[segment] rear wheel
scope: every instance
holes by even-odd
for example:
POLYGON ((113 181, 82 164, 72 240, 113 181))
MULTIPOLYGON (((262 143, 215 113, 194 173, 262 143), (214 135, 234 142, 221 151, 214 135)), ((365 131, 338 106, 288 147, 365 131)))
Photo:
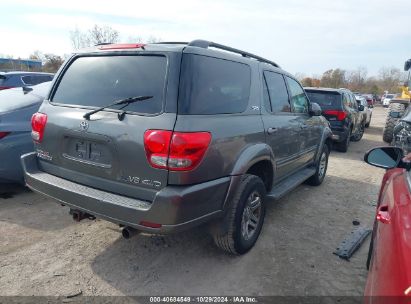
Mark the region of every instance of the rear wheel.
POLYGON ((211 231, 213 237, 216 245, 220 248, 232 254, 244 254, 252 248, 257 240, 260 234, 264 220, 265 212, 265 199, 266 191, 263 181, 257 176, 245 174, 243 177, 230 204, 230 206, 224 218, 212 224, 211 231))
POLYGON ((350 143, 351 131, 348 131, 348 133, 345 140, 336 144, 336 149, 341 152, 345 152, 344 153, 348 151, 348 148, 350 143))
POLYGON ((387 115, 385 126, 383 132, 383 141, 388 142, 386 143, 391 143, 393 139, 393 134, 394 128, 398 121, 400 116, 401 118, 405 111, 405 105, 400 103, 391 103, 389 106, 389 111, 387 115), (393 113, 397 113, 394 116, 393 113))
POLYGON ((328 165, 329 148, 325 143, 324 145, 319 160, 316 166, 316 173, 307 180, 306 183, 310 185, 316 186, 320 185, 323 181, 325 177, 328 165))
POLYGON ((360 125, 359 129, 356 134, 351 137, 351 140, 355 142, 360 141, 362 138, 364 133, 365 127, 364 123, 360 123, 362 124, 360 125))
POLYGON ((365 128, 368 128, 369 127, 371 122, 372 115, 371 113, 369 121, 367 121, 369 122, 365 124, 365 128))

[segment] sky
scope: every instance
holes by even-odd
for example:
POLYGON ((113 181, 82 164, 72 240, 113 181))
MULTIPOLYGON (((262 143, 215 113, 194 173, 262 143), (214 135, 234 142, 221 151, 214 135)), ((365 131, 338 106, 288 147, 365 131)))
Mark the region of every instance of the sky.
POLYGON ((405 60, 411 58, 411 0, 333 0, 285 0, 252 0, 215 0, 199 1, 195 0, 171 1, 158 0, 154 1, 124 0, 110 1, 72 0, 68 1, 52 0, 18 0, 8 1, 2 0, 0 7, 0 54, 26 58, 36 50, 46 53, 54 53, 59 55, 70 54, 73 50, 70 40, 70 32, 77 28, 85 32, 95 24, 110 26, 120 32, 121 40, 126 41, 130 36, 145 39, 152 36, 168 41, 188 41, 196 39, 205 39, 248 51, 274 61, 287 71, 294 74, 302 73, 308 76, 319 75, 330 68, 341 68, 347 70, 354 70, 359 67, 366 67, 369 75, 377 75, 380 67, 394 67, 402 69, 405 60))

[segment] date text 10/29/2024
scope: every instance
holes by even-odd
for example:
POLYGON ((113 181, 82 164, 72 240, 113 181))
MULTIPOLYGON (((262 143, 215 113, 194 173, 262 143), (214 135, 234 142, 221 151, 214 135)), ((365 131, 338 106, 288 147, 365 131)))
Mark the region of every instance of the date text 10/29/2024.
POLYGON ((184 296, 180 297, 176 296, 169 297, 165 296, 160 296, 156 297, 150 297, 149 299, 150 303, 256 303, 258 302, 255 297, 239 296, 233 296, 229 297, 223 296, 220 297, 216 296, 200 296, 192 297, 184 296))

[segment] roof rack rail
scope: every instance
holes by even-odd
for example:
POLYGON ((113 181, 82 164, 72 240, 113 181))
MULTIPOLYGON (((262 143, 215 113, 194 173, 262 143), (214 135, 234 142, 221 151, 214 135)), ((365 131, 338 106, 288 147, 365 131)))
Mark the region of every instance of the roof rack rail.
POLYGON ((276 63, 259 56, 255 55, 251 53, 240 50, 213 42, 204 40, 194 40, 189 43, 188 42, 188 46, 192 46, 204 48, 208 48, 211 47, 231 52, 239 54, 244 57, 256 59, 257 60, 274 66, 280 68, 280 66, 276 63))
POLYGON ((211 47, 231 52, 239 54, 244 57, 256 59, 257 60, 274 66, 278 68, 281 68, 278 64, 274 62, 248 52, 247 52, 223 45, 209 41, 205 40, 194 40, 190 42, 157 42, 153 44, 179 44, 203 48, 207 48, 211 47))

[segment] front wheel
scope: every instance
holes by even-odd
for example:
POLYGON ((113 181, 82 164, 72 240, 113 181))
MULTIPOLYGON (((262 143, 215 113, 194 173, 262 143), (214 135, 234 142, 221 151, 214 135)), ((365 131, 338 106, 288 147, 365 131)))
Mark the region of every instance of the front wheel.
POLYGON ((211 229, 211 233, 217 246, 222 249, 232 254, 243 254, 250 250, 256 242, 260 234, 263 225, 265 213, 265 198, 266 192, 264 184, 260 178, 256 176, 247 174, 243 176, 224 218, 212 224, 211 229))
POLYGON ((307 184, 315 186, 319 186, 323 181, 325 177, 328 165, 329 150, 328 145, 324 144, 319 160, 316 165, 316 173, 312 176, 306 181, 307 184))

